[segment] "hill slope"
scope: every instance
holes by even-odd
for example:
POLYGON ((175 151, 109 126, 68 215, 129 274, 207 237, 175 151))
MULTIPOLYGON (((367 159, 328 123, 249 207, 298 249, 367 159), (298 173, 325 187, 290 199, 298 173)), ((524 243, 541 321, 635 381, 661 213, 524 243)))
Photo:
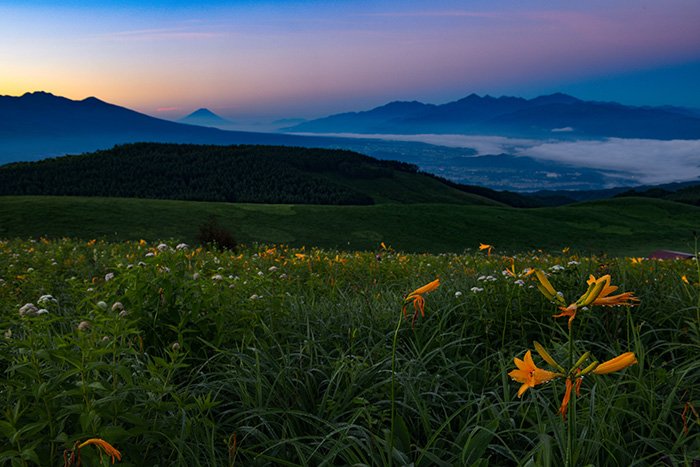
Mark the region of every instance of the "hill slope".
POLYGON ((60 237, 71 236, 87 239, 103 236, 113 240, 146 238, 150 240, 170 238, 193 242, 199 227, 212 215, 218 216, 221 225, 230 229, 238 240, 244 242, 265 242, 347 249, 376 249, 381 241, 403 251, 459 252, 483 242, 495 244, 497 253, 501 253, 541 248, 555 250, 568 246, 583 253, 643 255, 659 248, 692 249, 692 232, 700 223, 700 208, 666 201, 636 198, 617 199, 562 207, 525 210, 499 207, 435 204, 355 206, 261 205, 134 199, 58 197, 0 197, 0 238, 38 236, 60 237))
POLYGON ((465 193, 434 178, 416 172, 416 167, 405 163, 379 160, 348 151, 268 146, 212 146, 140 143, 120 146, 95 153, 0 166, 0 195, 58 195, 128 197, 259 203, 332 204, 373 204, 379 202, 417 203, 500 204, 477 195, 465 193))

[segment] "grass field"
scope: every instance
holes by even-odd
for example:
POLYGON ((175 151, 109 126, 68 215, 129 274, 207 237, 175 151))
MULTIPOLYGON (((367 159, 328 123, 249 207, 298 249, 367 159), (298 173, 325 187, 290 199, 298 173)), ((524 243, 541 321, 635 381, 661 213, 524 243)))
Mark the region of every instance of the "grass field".
MULTIPOLYGON (((90 438, 102 438, 121 452, 121 465, 182 466, 243 465, 440 465, 694 465, 700 458, 700 287, 700 269, 695 261, 632 261, 625 258, 583 257, 567 252, 522 252, 513 259, 494 253, 516 247, 497 243, 493 254, 406 254, 379 247, 363 253, 259 246, 228 253, 153 243, 39 239, 0 241, 0 465, 63 465, 63 452, 90 438), (561 376, 516 395, 521 385, 508 375, 529 348, 538 367, 557 371, 532 349, 536 339, 559 364, 590 351, 592 355, 578 368, 632 351, 638 363, 607 374, 587 374, 569 405, 567 422, 558 413, 566 387, 561 376), (559 310, 536 289, 535 275, 525 276, 526 267, 546 271, 553 286, 572 301, 586 290, 588 276, 609 274, 620 292, 635 292, 639 306, 580 308, 569 334, 566 319, 551 317, 559 310), (442 282, 435 290, 422 294, 426 312, 413 325, 401 315, 404 296, 437 278, 442 282), (512 267, 515 277, 502 272, 512 267)), ((249 216, 292 217, 297 208, 223 207, 244 220, 249 216)), ((176 209, 184 204, 141 202, 145 213, 149 206, 168 207, 152 215, 163 222, 185 218, 176 209)), ((109 457, 100 458, 94 445, 81 448, 83 465, 108 465, 109 457)), ((103 206, 99 219, 123 215, 123 205, 92 199, 103 206)), ((426 220, 413 216, 399 224, 408 232, 426 220)), ((583 226, 595 208, 575 207, 583 226)), ((47 226, 58 229, 46 203, 47 226)), ((553 215, 540 214, 542 221, 565 222, 553 215)))
POLYGON ((518 209, 504 207, 445 204, 380 204, 372 206, 331 206, 235 204, 111 198, 40 197, 0 197, 0 238, 46 236, 51 238, 70 237, 127 240, 173 238, 193 242, 200 226, 212 215, 217 216, 221 224, 231 230, 239 242, 283 243, 295 246, 313 246, 351 250, 371 250, 381 241, 390 243, 397 249, 414 252, 461 252, 481 242, 495 243, 504 252, 516 252, 534 248, 557 249, 570 246, 582 253, 641 256, 661 248, 687 250, 692 248, 693 231, 700 227, 700 208, 667 201, 638 198, 625 198, 552 208, 518 209))

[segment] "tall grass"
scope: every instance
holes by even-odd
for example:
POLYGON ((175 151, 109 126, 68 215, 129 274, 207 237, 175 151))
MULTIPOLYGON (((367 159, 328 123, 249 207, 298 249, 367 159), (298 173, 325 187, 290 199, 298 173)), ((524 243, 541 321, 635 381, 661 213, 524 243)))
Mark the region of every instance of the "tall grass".
MULTIPOLYGON (((518 385, 507 376, 516 357, 538 340, 560 361, 568 354, 566 320, 550 318, 555 311, 527 279, 522 286, 501 273, 511 260, 496 255, 406 255, 388 250, 357 253, 255 246, 231 253, 134 242, 124 243, 8 240, 0 242, 0 367, 0 465, 63 465, 63 452, 79 440, 100 436, 122 452, 122 465, 514 465, 562 465, 566 454, 566 425, 557 414, 563 388, 561 380, 538 387, 517 398, 518 385), (426 297, 426 318, 396 326, 405 294, 440 276, 441 286, 426 297), (19 309, 30 301, 49 313, 20 316, 19 309), (37 304, 38 299, 48 293, 57 300, 37 304)), ((583 324, 574 344, 602 361, 629 350, 635 352, 640 363, 619 374, 585 379, 577 402, 576 465, 690 465, 700 458, 700 424, 691 413, 684 424, 680 414, 688 403, 700 409, 700 324, 697 318, 700 280, 695 263, 630 260, 534 252, 516 256, 516 266, 552 270, 558 289, 574 297, 589 274, 611 273, 615 283, 641 297, 639 307, 599 309, 576 316, 583 324)), ((99 465, 97 450, 83 452, 84 465, 99 465)))

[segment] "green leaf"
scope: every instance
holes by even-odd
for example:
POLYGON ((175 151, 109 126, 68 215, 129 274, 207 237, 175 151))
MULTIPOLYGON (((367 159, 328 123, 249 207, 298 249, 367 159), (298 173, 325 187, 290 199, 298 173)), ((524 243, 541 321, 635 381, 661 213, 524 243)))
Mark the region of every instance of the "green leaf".
POLYGON ((18 434, 22 436, 26 435, 26 437, 30 437, 41 431, 43 429, 49 424, 45 421, 40 421, 42 422, 37 422, 29 424, 25 426, 18 430, 18 434))
POLYGON ((8 438, 9 438, 13 437, 16 432, 16 430, 14 426, 8 422, 4 421, 0 421, 0 432, 8 438))
POLYGON ((462 465, 469 465, 473 464, 482 458, 495 434, 498 424, 498 420, 493 420, 485 427, 477 426, 472 429, 462 451, 462 465))
POLYGON ((38 456, 34 450, 33 448, 28 448, 24 450, 23 450, 21 454, 21 458, 25 460, 29 460, 33 462, 38 465, 41 465, 41 463, 38 456))

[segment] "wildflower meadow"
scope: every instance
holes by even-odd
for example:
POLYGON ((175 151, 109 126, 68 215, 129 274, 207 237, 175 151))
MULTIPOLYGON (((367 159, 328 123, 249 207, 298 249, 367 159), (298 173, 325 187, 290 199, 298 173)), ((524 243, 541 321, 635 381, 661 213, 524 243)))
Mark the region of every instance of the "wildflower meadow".
POLYGON ((205 249, 176 242, 45 240, 0 240, 0 466, 110 465, 159 466, 353 465, 357 466, 630 465, 695 466, 700 460, 700 265, 696 260, 664 261, 616 257, 581 257, 573 250, 508 252, 508 245, 480 244, 461 254, 405 254, 381 243, 374 251, 350 252, 269 245, 240 246, 236 251, 205 249))

